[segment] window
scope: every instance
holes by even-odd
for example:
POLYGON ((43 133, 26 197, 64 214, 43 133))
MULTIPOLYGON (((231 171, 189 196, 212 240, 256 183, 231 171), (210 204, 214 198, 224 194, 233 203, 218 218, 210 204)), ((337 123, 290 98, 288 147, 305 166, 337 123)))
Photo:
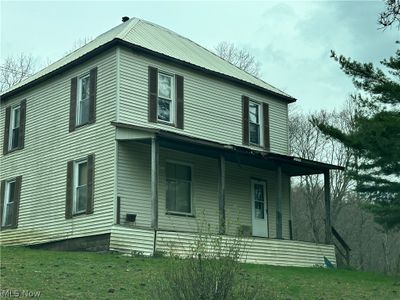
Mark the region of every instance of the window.
POLYGON ((15 197, 15 188, 16 184, 15 180, 10 180, 12 181, 7 181, 5 184, 5 194, 3 208, 2 224, 0 225, 3 227, 11 226, 12 225, 14 201, 15 197))
POLYGON ((149 105, 148 118, 149 122, 166 124, 172 126, 183 129, 184 125, 184 79, 182 76, 175 74, 171 74, 167 72, 161 71, 153 67, 149 67, 149 105))
POLYGON ((20 125, 21 117, 20 119, 21 111, 20 106, 18 106, 11 109, 10 130, 9 135, 10 133, 9 140, 9 151, 18 148, 19 143, 20 125))
POLYGON ((7 107, 6 109, 5 124, 4 130, 3 153, 4 155, 10 152, 20 149, 24 148, 25 131, 26 113, 26 99, 16 105, 7 107))
POLYGON ((75 162, 74 169, 74 189, 73 210, 73 214, 77 214, 86 212, 87 204, 87 181, 88 175, 87 160, 75 162))
POLYGON ((1 209, 0 218, 1 228, 16 228, 18 223, 19 205, 21 190, 22 175, 12 179, 6 180, 1 180, 1 209))
POLYGON ((167 211, 175 213, 190 214, 192 213, 192 203, 191 199, 192 193, 192 171, 190 166, 181 164, 173 163, 166 163, 166 178, 167 184, 166 201, 167 211))
POLYGON ((87 214, 92 214, 94 206, 94 162, 95 158, 94 154, 86 156, 85 158, 73 161, 69 161, 67 165, 67 177, 66 200, 66 206, 65 215, 66 219, 71 219, 74 215, 87 214))
POLYGON ((270 151, 270 135, 269 112, 269 107, 268 103, 262 103, 251 100, 248 96, 242 95, 242 141, 243 145, 247 145, 254 146, 263 147, 265 150, 270 151))
POLYGON ((261 145, 261 115, 260 110, 261 112, 261 108, 260 104, 252 101, 250 101, 249 104, 249 138, 250 144, 261 145))
POLYGON ((89 113, 90 91, 90 76, 91 75, 87 74, 79 78, 78 83, 78 90, 77 105, 76 124, 79 125, 85 124, 89 122, 89 113))
POLYGON ((69 121, 69 131, 72 132, 78 127, 89 124, 95 123, 96 119, 96 107, 97 85, 97 68, 93 68, 89 72, 77 77, 71 78, 70 110, 69 121))
POLYGON ((174 106, 175 108, 174 101, 174 95, 173 91, 174 81, 174 77, 170 75, 163 73, 158 73, 158 91, 157 114, 157 119, 160 121, 164 121, 169 123, 173 123, 174 119, 174 106))

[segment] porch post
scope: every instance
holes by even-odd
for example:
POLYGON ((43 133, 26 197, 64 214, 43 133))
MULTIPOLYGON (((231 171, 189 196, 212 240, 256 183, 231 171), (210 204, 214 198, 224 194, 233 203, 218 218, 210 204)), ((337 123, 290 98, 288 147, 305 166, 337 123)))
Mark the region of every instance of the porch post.
POLYGON ((221 234, 225 234, 226 226, 225 221, 226 223, 225 216, 225 157, 222 155, 220 155, 219 160, 219 233, 221 234))
POLYGON ((277 191, 276 210, 276 238, 281 239, 282 237, 282 193, 282 170, 281 166, 278 166, 277 173, 277 191))
POLYGON ((158 181, 159 159, 159 143, 157 137, 151 137, 151 211, 151 217, 152 215, 151 223, 151 227, 157 230, 158 226, 158 181))
POLYGON ((331 225, 331 209, 330 188, 330 175, 329 170, 324 172, 324 188, 325 208, 325 243, 327 244, 331 244, 332 240, 331 225))

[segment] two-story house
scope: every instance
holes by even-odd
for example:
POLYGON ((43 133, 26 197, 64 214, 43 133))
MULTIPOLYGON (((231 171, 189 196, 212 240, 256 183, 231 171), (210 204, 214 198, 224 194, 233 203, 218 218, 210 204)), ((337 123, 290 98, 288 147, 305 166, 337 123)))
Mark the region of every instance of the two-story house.
POLYGON ((195 237, 201 223, 217 234, 230 235, 243 234, 248 242, 246 258, 250 262, 307 266, 322 263, 324 255, 335 263, 334 247, 330 241, 329 170, 340 167, 290 156, 288 144, 288 105, 296 100, 284 92, 243 71, 190 40, 155 24, 135 18, 125 19, 123 23, 6 91, 1 96, 1 198, 1 245, 42 245, 46 247, 101 249, 124 251, 139 251, 150 255, 158 250, 165 250, 169 242, 178 242, 179 247, 188 247, 195 237), (325 173, 327 244, 318 244, 292 240, 290 181, 291 176, 325 173))

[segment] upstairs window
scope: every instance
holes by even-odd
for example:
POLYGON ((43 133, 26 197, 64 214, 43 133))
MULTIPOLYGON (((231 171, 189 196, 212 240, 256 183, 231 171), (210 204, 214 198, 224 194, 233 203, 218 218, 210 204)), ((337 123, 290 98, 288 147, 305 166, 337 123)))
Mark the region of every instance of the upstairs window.
POLYGON ((249 140, 250 144, 261 145, 261 105, 258 103, 251 101, 249 103, 249 140))
POLYGON ((22 100, 18 105, 12 106, 6 108, 5 125, 4 130, 3 153, 4 155, 10 152, 20 149, 24 148, 25 133, 26 113, 26 100, 22 100))
POLYGON ((243 145, 249 145, 253 146, 262 147, 268 151, 270 151, 270 135, 269 112, 269 105, 266 103, 262 103, 251 100, 246 96, 242 96, 242 141, 243 145))
POLYGON ((93 153, 84 158, 77 160, 69 161, 67 165, 67 178, 66 201, 66 208, 65 215, 66 219, 69 219, 76 215, 85 214, 92 214, 94 206, 94 170, 95 166, 94 163, 95 157, 93 153))
POLYGON ((89 113, 90 91, 90 76, 91 75, 87 74, 79 78, 78 83, 78 91, 77 104, 76 123, 77 125, 81 125, 85 124, 89 122, 89 113))
POLYGON ((177 128, 183 129, 184 125, 184 79, 182 76, 175 74, 171 74, 167 72, 161 71, 153 67, 149 67, 148 74, 149 85, 148 112, 148 121, 154 123, 161 123, 176 127, 177 128))
POLYGON ((174 83, 174 77, 170 75, 163 73, 158 73, 158 90, 157 113, 157 117, 158 121, 163 121, 169 123, 173 123, 175 110, 174 83))
POLYGON ((74 131, 75 129, 84 125, 89 124, 95 123, 96 119, 96 109, 97 87, 97 68, 89 70, 91 71, 78 77, 71 78, 70 104, 69 127, 70 132, 74 131))
POLYGON ((21 190, 22 176, 17 177, 12 179, 6 180, 1 181, 1 204, 0 221, 2 229, 9 228, 16 228, 18 224, 19 205, 20 199, 21 190))
POLYGON ((182 164, 172 163, 166 163, 166 178, 167 184, 166 201, 167 211, 173 213, 188 214, 192 213, 192 171, 190 166, 182 164))

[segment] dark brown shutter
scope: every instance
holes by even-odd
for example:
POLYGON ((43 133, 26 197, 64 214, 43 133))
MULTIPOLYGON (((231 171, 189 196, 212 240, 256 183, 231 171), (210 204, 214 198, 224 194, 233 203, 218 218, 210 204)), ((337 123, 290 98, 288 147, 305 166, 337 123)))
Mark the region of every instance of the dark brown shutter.
POLYGON ((5 180, 3 180, 1 181, 0 200, 0 225, 2 224, 3 212, 4 203, 5 197, 5 180))
POLYGON ((11 112, 11 107, 7 107, 6 110, 5 121, 4 130, 3 151, 3 155, 4 155, 8 153, 9 143, 10 122, 11 112))
POLYGON ((158 77, 158 71, 156 68, 148 66, 148 71, 148 121, 151 122, 157 122, 157 92, 158 86, 157 82, 158 80, 157 75, 158 77))
POLYGON ((75 130, 76 124, 76 115, 77 95, 77 77, 75 77, 71 79, 71 83, 70 100, 70 105, 69 124, 69 132, 71 132, 75 130))
POLYGON ((18 147, 19 149, 23 149, 24 147, 25 134, 26 118, 26 99, 25 99, 21 101, 20 108, 20 119, 19 136, 18 147))
POLYGON ((95 123, 96 121, 96 108, 97 88, 97 68, 95 68, 90 70, 90 89, 89 94, 90 92, 89 98, 90 96, 89 107, 89 123, 95 123))
POLYGON ((12 222, 11 228, 16 228, 18 227, 19 209, 21 193, 22 181, 22 176, 17 176, 15 182, 15 187, 13 203, 12 222))
POLYGON ((92 214, 94 210, 94 185, 95 165, 95 156, 95 154, 88 155, 87 161, 87 165, 88 169, 87 174, 88 178, 87 179, 87 208, 86 213, 88 214, 92 214))
POLYGON ((176 75, 176 123, 176 127, 182 129, 184 128, 184 79, 182 76, 176 75))
POLYGON ((242 96, 242 139, 243 145, 249 145, 249 97, 245 96, 242 96))
POLYGON ((264 148, 268 151, 270 151, 270 136, 269 117, 269 106, 267 103, 263 103, 263 120, 264 132, 263 137, 264 135, 264 148))
POLYGON ((65 214, 65 218, 67 219, 71 219, 72 217, 73 196, 73 175, 74 161, 69 161, 67 164, 66 184, 66 199, 65 214))

